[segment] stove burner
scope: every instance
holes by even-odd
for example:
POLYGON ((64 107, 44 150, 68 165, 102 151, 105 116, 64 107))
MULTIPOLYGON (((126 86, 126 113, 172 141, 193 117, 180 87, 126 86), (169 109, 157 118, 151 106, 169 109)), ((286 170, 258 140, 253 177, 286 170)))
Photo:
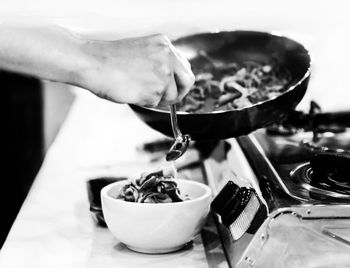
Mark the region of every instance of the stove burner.
POLYGON ((313 157, 309 163, 302 164, 290 172, 290 176, 293 181, 302 184, 304 188, 310 191, 316 191, 318 195, 321 193, 330 197, 350 199, 350 168, 350 156, 342 154, 320 154, 313 157))
POLYGON ((345 153, 350 155, 350 143, 348 142, 350 139, 350 132, 348 128, 346 131, 337 133, 331 132, 319 133, 315 133, 311 139, 305 139, 300 143, 311 151, 315 153, 328 153, 341 154, 345 153))

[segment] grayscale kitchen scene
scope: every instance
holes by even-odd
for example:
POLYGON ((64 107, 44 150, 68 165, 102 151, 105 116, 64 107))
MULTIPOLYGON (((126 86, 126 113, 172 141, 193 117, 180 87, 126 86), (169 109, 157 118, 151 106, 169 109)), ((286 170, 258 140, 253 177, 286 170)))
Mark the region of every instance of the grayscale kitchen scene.
POLYGON ((0 47, 1 135, 3 158, 1 162, 0 268, 272 268, 350 268, 350 31, 349 4, 344 0, 277 1, 195 0, 164 1, 156 0, 46 1, 2 0, 0 7, 0 47))

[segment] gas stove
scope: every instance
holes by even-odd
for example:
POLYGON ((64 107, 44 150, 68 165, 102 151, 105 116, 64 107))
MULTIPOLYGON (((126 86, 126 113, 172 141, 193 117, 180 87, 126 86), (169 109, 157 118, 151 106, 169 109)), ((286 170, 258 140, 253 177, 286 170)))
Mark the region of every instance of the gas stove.
POLYGON ((317 133, 310 131, 297 131, 288 135, 265 129, 261 129, 249 135, 218 142, 215 148, 204 161, 205 174, 217 200, 213 207, 217 213, 217 221, 224 246, 231 267, 350 267, 350 259, 350 130, 346 129, 336 132, 317 133), (246 203, 233 204, 233 196, 240 192, 236 189, 244 189, 240 196, 245 196, 246 203), (249 203, 251 197, 260 200, 249 203))

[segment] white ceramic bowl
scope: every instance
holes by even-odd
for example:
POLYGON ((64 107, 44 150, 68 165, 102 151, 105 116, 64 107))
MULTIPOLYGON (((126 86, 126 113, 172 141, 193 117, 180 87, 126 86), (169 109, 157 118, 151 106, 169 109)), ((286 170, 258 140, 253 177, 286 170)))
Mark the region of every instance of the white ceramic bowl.
POLYGON ((210 209, 211 191, 209 187, 201 183, 182 179, 178 179, 177 182, 182 195, 187 193, 191 199, 183 202, 149 204, 151 203, 136 203, 115 199, 119 191, 126 181, 119 181, 106 186, 101 191, 101 197, 103 214, 106 222, 109 229, 115 237, 129 248, 138 252, 151 253, 163 253, 175 251, 181 248, 198 234, 203 226, 210 209))

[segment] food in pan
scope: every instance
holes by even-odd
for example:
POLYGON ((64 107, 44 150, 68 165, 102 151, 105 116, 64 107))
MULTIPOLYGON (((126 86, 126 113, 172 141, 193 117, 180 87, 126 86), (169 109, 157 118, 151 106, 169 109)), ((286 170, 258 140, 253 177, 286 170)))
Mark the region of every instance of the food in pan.
POLYGON ((145 203, 164 203, 181 202, 188 199, 188 196, 182 197, 180 191, 174 178, 174 174, 165 174, 162 170, 154 172, 141 175, 141 177, 128 183, 121 188, 120 192, 116 198, 130 202, 145 203))
POLYGON ((220 110, 225 110, 240 109, 265 100, 270 99, 281 94, 286 90, 287 86, 291 81, 291 75, 289 71, 276 64, 270 63, 263 64, 256 62, 245 62, 241 64, 235 63, 221 65, 215 68, 210 72, 199 72, 196 76, 195 83, 186 97, 179 103, 177 108, 181 111, 196 113, 210 112, 220 110))

